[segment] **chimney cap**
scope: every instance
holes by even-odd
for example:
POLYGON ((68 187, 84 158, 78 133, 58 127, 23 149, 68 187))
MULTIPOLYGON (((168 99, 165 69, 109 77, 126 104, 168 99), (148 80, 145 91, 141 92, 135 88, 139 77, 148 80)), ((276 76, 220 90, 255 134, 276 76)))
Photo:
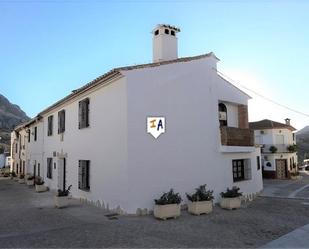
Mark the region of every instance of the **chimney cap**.
POLYGON ((159 28, 168 28, 175 31, 175 32, 179 32, 181 31, 179 27, 178 29, 178 27, 166 24, 159 24, 153 29, 152 33, 154 33, 156 29, 157 30, 159 28))

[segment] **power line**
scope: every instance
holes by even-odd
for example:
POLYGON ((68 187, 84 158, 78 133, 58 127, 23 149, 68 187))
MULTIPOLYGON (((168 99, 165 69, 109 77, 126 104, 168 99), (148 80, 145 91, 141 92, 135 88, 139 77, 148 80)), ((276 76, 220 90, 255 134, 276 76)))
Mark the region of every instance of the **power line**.
POLYGON ((226 79, 227 79, 232 83, 241 87, 247 90, 264 99, 272 103, 288 110, 304 116, 308 118, 309 118, 309 114, 305 113, 289 107, 271 99, 249 88, 235 81, 228 76, 224 74, 216 69, 215 69, 220 75, 226 79))

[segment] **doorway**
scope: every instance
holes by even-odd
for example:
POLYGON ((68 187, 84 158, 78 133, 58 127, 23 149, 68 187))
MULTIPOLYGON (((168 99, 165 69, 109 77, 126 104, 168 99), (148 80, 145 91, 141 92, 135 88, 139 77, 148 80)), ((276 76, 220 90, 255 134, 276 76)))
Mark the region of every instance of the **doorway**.
POLYGON ((60 158, 58 161, 58 189, 62 190, 63 192, 66 188, 66 158, 60 158))
POLYGON ((277 178, 280 179, 286 179, 287 177, 287 161, 284 159, 276 159, 276 168, 277 178))

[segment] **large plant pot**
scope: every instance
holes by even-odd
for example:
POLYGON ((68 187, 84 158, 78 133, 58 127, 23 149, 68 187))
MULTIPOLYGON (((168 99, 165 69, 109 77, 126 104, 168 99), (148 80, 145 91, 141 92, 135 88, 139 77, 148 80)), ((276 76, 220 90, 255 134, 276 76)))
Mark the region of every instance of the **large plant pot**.
POLYGON ((237 209, 241 207, 241 199, 239 197, 236 197, 232 198, 222 198, 220 202, 220 204, 221 208, 228 209, 237 209))
POLYGON ((25 179, 20 179, 19 178, 18 183, 23 184, 25 183, 25 179))
POLYGON ((34 180, 26 180, 26 185, 29 186, 33 186, 34 184, 34 180))
POLYGON ((60 197, 56 196, 54 198, 54 202, 56 207, 59 208, 67 207, 69 204, 69 200, 68 196, 64 196, 60 197))
POLYGON ((42 185, 35 185, 36 192, 44 192, 48 190, 48 188, 46 186, 42 185))
POLYGON ((175 218, 179 216, 180 216, 181 211, 180 206, 179 204, 168 204, 166 205, 155 205, 154 210, 154 216, 157 218, 165 220, 168 218, 175 218))
POLYGON ((195 215, 206 214, 207 214, 211 213, 213 209, 213 205, 212 201, 199 201, 197 202, 189 202, 188 205, 188 212, 195 215))

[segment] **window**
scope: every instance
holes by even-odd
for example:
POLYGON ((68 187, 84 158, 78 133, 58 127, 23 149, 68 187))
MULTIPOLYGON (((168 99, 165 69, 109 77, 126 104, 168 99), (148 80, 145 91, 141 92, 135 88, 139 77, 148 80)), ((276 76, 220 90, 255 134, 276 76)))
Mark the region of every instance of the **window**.
POLYGON ((260 170, 261 166, 260 160, 260 156, 257 156, 257 170, 260 170))
POLYGON ((167 29, 165 29, 165 34, 169 34, 169 30, 167 29))
POLYGON ((37 127, 34 127, 34 141, 37 141, 37 127))
POLYGON ((295 140, 295 133, 292 133, 292 137, 294 138, 292 138, 294 142, 295 140))
POLYGON ((30 129, 27 130, 28 138, 28 143, 30 143, 31 138, 30 133, 30 129))
POLYGON ((53 116, 52 115, 48 117, 48 129, 47 136, 52 136, 53 134, 53 116))
POLYGON ((171 30, 171 35, 174 36, 175 36, 175 31, 173 30, 171 30))
POLYGON ((219 118, 220 126, 227 126, 227 110, 226 106, 222 103, 219 103, 218 107, 219 111, 219 118))
POLYGON ((58 134, 65 132, 65 110, 62 110, 58 112, 58 134))
POLYGON ((251 170, 250 159, 238 159, 232 161, 233 171, 233 181, 236 182, 246 180, 250 180, 251 178, 251 170))
POLYGON ((155 35, 158 35, 159 34, 159 30, 156 30, 155 33, 155 35))
POLYGON ((52 167, 53 159, 51 158, 47 158, 47 178, 52 179, 52 167))
POLYGON ((90 190, 89 174, 90 172, 90 161, 88 160, 79 160, 79 175, 78 180, 79 178, 78 185, 79 189, 88 191, 89 190, 90 190))
POLYGON ((79 102, 79 129, 80 129, 84 128, 89 127, 89 98, 87 98, 79 102))

